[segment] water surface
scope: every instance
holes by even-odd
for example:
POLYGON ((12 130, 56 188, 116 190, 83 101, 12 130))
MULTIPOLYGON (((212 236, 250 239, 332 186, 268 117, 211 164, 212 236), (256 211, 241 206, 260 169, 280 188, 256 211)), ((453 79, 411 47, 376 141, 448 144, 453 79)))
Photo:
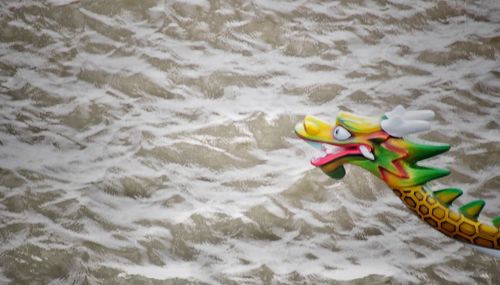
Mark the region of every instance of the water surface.
POLYGON ((344 180, 334 181, 307 163, 315 151, 293 135, 293 126, 308 113, 332 122, 339 109, 377 116, 401 104, 411 109, 432 109, 438 114, 432 131, 419 138, 452 144, 452 150, 427 163, 451 169, 452 175, 434 182, 435 187, 460 187, 466 192, 457 205, 479 197, 487 201, 483 219, 500 215, 500 5, 498 1, 165 1, 159 0, 137 1, 0 1, 0 284, 345 284, 413 283, 493 284, 500 279, 500 261, 476 251, 437 232, 414 216, 385 185, 363 170, 350 167, 344 180))

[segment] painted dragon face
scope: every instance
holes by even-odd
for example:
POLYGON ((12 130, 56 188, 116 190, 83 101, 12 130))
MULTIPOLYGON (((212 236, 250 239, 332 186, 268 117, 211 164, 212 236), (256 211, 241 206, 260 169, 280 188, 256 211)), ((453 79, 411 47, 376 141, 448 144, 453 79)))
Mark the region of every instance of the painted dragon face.
POLYGON ((364 162, 364 164, 377 164, 379 157, 377 145, 385 141, 390 137, 389 134, 382 130, 380 126, 380 118, 359 116, 348 112, 340 112, 337 117, 335 124, 329 124, 321 120, 311 116, 306 116, 303 122, 296 125, 295 130, 296 134, 316 148, 320 150, 320 154, 311 160, 311 164, 319 168, 332 178, 340 179, 345 175, 344 164, 349 163, 364 162))
POLYGON ((320 150, 320 154, 311 160, 311 164, 321 169, 324 173, 333 178, 340 179, 345 176, 344 164, 350 163, 366 169, 393 187, 404 187, 416 185, 449 174, 445 169, 428 168, 415 165, 418 161, 438 154, 448 150, 450 145, 437 145, 419 144, 406 140, 403 136, 428 129, 431 125, 425 120, 433 117, 432 111, 413 111, 407 112, 400 106, 380 117, 367 117, 341 111, 337 116, 334 124, 330 124, 311 116, 306 116, 303 122, 296 124, 295 131, 298 136, 316 148, 320 150))

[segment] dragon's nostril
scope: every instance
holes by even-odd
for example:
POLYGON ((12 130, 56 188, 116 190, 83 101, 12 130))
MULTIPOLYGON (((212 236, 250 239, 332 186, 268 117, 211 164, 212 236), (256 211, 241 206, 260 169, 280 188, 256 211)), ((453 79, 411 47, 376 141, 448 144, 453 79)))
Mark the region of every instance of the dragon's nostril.
POLYGON ((312 135, 317 135, 315 134, 319 133, 320 129, 318 125, 316 123, 308 121, 304 121, 304 128, 307 134, 312 135))

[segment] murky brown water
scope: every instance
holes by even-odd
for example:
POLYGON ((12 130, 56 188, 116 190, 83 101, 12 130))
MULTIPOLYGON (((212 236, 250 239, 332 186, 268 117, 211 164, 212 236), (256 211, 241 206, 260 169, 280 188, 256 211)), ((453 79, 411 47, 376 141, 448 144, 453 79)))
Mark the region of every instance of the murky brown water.
POLYGON ((411 109, 433 109, 438 115, 432 131, 421 138, 453 144, 452 150, 428 163, 452 169, 452 174, 434 185, 461 187, 466 193, 458 204, 478 197, 487 200, 485 218, 500 215, 500 1, 487 1, 165 1, 12 1, 2 0, 0 10, 0 284, 344 284, 414 283, 423 284, 499 284, 500 261, 438 234, 408 211, 386 186, 361 169, 349 168, 344 180, 333 181, 307 163, 315 151, 293 135, 293 125, 308 113, 331 121, 339 109, 377 116, 401 103, 411 109))

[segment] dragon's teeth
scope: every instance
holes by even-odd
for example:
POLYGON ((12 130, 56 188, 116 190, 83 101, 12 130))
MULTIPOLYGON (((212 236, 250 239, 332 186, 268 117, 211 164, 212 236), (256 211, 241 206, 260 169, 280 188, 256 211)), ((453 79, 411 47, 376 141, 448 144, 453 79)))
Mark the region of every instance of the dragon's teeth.
POLYGON ((324 148, 326 152, 327 153, 331 154, 337 152, 339 149, 340 148, 335 146, 329 145, 323 145, 324 148))
POLYGON ((360 147, 359 145, 359 149, 363 156, 368 159, 370 160, 374 160, 375 158, 373 154, 365 145, 361 145, 360 147))
POLYGON ((314 159, 319 159, 324 157, 328 154, 325 152, 321 151, 321 152, 315 155, 314 159))

